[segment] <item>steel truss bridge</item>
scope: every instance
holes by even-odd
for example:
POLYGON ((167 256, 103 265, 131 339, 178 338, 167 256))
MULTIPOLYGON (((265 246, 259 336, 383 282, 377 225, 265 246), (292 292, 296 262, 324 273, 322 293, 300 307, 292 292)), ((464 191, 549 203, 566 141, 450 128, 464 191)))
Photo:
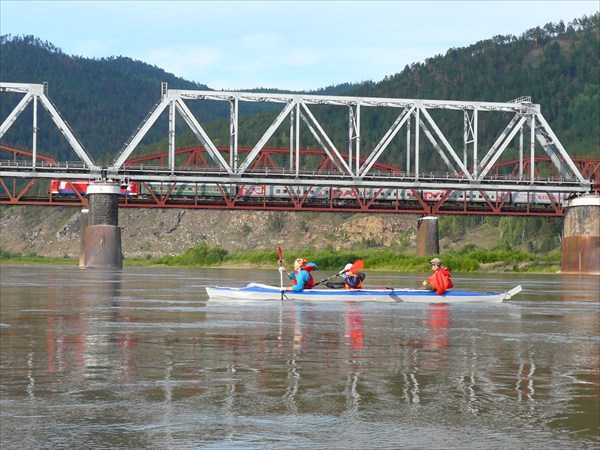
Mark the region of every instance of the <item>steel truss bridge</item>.
POLYGON ((598 190, 599 160, 575 160, 570 157, 540 112, 540 107, 524 97, 505 103, 233 92, 172 90, 162 83, 160 99, 125 144, 111 165, 102 167, 94 162, 47 96, 45 85, 0 82, 0 92, 23 94, 22 99, 0 126, 1 150, 6 159, 0 159, 0 204, 86 205, 87 199, 79 193, 72 197, 33 194, 36 182, 49 179, 76 180, 111 180, 123 184, 138 183, 145 195, 121 198, 120 206, 130 207, 248 209, 406 213, 419 214, 475 214, 559 216, 563 214, 563 199, 598 190), (73 162, 58 161, 37 151, 38 109, 41 103, 80 160, 73 162), (250 130, 257 138, 253 147, 238 145, 239 134, 247 131, 248 116, 240 115, 240 106, 246 103, 269 103, 275 117, 265 130, 250 130), (229 111, 229 130, 226 136, 213 137, 187 103, 222 105, 229 111), (31 102, 32 106, 32 149, 18 149, 4 143, 6 133, 31 102), (151 128, 168 115, 168 149, 156 155, 142 156, 134 154, 151 128), (182 119, 201 144, 188 148, 179 148, 176 143, 176 121, 182 119), (441 129, 440 112, 456 120, 453 130, 462 128, 462 141, 458 145, 441 129), (347 126, 341 145, 338 133, 322 116, 324 111, 344 116, 347 126), (383 136, 374 136, 368 124, 376 114, 385 113, 389 118, 383 136), (492 128, 487 120, 491 115, 501 126, 488 144, 481 144, 482 128, 492 128), (424 157, 426 151, 433 152, 446 168, 445 172, 429 170, 424 157), (248 191, 258 192, 256 187, 279 189, 280 194, 244 195, 248 191), (283 134, 290 147, 274 149, 270 141, 283 134), (183 196, 173 195, 184 184, 194 192, 183 196), (202 186, 212 186, 211 196, 202 194, 202 186), (520 192, 520 202, 513 201, 520 192))

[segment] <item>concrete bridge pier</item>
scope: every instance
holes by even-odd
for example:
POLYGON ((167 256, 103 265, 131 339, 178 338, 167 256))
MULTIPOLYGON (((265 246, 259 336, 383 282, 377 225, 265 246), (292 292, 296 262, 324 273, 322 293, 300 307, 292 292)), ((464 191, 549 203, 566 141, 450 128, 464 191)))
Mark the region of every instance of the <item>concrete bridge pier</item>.
POLYGON ((563 229, 561 266, 561 273, 584 274, 600 274, 600 195, 595 194, 581 196, 567 202, 565 206, 565 215, 563 229))
POLYGON ((86 230, 89 225, 89 208, 82 208, 80 215, 80 250, 79 267, 85 267, 85 236, 86 230))
POLYGON ((99 182, 89 184, 87 194, 89 198, 89 213, 82 211, 82 227, 83 231, 80 260, 80 267, 91 268, 122 269, 122 261, 121 230, 118 224, 118 205, 121 189, 119 185, 109 182, 99 182), (84 226, 86 215, 88 224, 84 226))
POLYGON ((439 254, 439 243, 438 222, 438 218, 434 216, 426 216, 418 219, 417 230, 417 247, 416 254, 418 257, 435 255, 439 254))

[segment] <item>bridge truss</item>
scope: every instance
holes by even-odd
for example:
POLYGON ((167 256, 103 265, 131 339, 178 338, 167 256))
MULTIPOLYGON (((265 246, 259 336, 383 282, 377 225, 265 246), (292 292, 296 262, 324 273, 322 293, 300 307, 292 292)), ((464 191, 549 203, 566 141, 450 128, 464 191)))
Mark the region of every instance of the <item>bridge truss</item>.
POLYGON ((504 103, 284 94, 172 90, 162 83, 161 98, 123 147, 111 165, 102 168, 93 162, 44 94, 43 86, 0 82, 0 92, 25 92, 24 99, 2 124, 0 139, 31 100, 39 99, 81 159, 78 163, 44 161, 35 148, 30 157, 0 160, 1 204, 23 203, 27 191, 17 192, 7 181, 30 179, 110 179, 123 183, 136 182, 147 188, 147 199, 123 198, 123 206, 144 207, 181 207, 247 209, 318 210, 467 214, 562 215, 562 199, 592 191, 594 177, 582 174, 581 167, 568 154, 540 112, 540 107, 525 97, 504 103), (248 148, 239 145, 240 134, 248 133, 247 118, 239 111, 245 103, 268 105, 274 118, 264 130, 250 129, 256 143, 248 148), (151 128, 157 125, 166 114, 168 125, 168 150, 159 157, 138 157, 134 154, 151 128), (211 124, 203 121, 202 104, 225 106, 230 114, 227 135, 212 136, 211 124), (193 155, 201 164, 191 164, 190 155, 177 147, 178 119, 182 119, 201 145, 193 155), (183 184, 216 186, 222 195, 206 199, 196 195, 191 199, 174 198, 171 194, 183 184), (238 193, 250 186, 282 187, 288 196, 285 200, 267 197, 250 201, 238 193), (511 204, 515 193, 546 196, 550 200, 543 208, 528 201, 518 207, 511 204), (332 115, 344 116, 348 127, 342 132, 326 118, 332 115), (386 117, 383 136, 375 136, 370 122, 386 117), (314 202, 318 189, 328 189, 328 198, 314 202), (288 148, 273 149, 272 142, 277 139, 287 142, 288 148), (463 192, 463 205, 450 200, 455 192, 463 192), (462 142, 457 142, 455 129, 462 128, 462 142), (153 187, 157 183, 169 187, 157 193, 153 187), (432 151, 438 170, 430 169, 432 151), (479 205, 469 201, 474 192, 479 198, 479 205), (341 190, 346 193, 342 202, 337 196, 341 190), (434 198, 428 198, 424 193, 436 192, 434 198))
MULTIPOLYGON (((323 188, 315 187, 303 190, 300 186, 279 186, 271 187, 278 195, 270 197, 267 185, 233 185, 225 183, 214 184, 210 193, 206 193, 206 184, 163 181, 143 181, 138 183, 139 194, 135 196, 122 196, 120 206, 126 208, 232 209, 318 211, 407 213, 425 215, 440 214, 563 216, 564 212, 560 194, 532 193, 527 194, 496 191, 487 191, 471 194, 466 198, 456 199, 454 194, 462 192, 455 190, 421 190, 413 189, 393 190, 392 199, 387 188, 374 190, 334 188, 324 193, 323 188), (519 196, 519 202, 515 201, 515 195, 519 196), (250 196, 242 194, 252 192, 250 196)), ((33 195, 28 192, 35 180, 19 189, 14 185, 9 188, 1 179, 3 194, 0 188, 0 204, 71 206, 87 206, 87 197, 77 191, 75 183, 69 185, 74 192, 68 195, 60 194, 48 194, 48 185, 43 189, 44 195, 33 195)), ((209 165, 207 152, 202 146, 175 150, 176 157, 184 160, 180 169, 196 172, 206 169, 209 165)), ((150 172, 155 170, 162 171, 169 157, 168 152, 128 160, 126 166, 145 168, 150 172)), ((276 173, 280 170, 274 160, 279 155, 286 154, 288 149, 264 149, 260 157, 255 160, 253 169, 276 173)), ((578 170, 592 181, 600 181, 600 159, 581 159, 573 159, 578 170)), ((320 159, 317 171, 323 174, 329 173, 334 169, 325 152, 318 150, 301 150, 301 154, 320 159)), ((498 177, 512 176, 520 170, 520 161, 515 160, 495 165, 492 171, 498 177)), ((538 171, 549 173, 551 178, 557 176, 550 159, 541 157, 534 161, 536 178, 543 179, 538 171)), ((397 167, 376 163, 374 168, 391 176, 403 177, 403 171, 397 167)), ((25 150, 0 145, 0 150, 17 155, 32 156, 25 150)), ((51 165, 57 162, 43 154, 39 157, 51 165)), ((239 148, 240 152, 249 153, 251 148, 239 148)), ((524 160, 524 168, 529 169, 529 160, 524 160)))

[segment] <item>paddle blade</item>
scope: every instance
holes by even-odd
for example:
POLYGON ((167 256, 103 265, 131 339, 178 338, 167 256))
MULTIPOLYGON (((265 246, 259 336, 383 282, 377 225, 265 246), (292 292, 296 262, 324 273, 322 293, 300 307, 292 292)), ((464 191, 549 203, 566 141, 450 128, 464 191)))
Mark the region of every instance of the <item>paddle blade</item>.
POLYGON ((282 257, 282 250, 280 246, 278 247, 278 251, 279 261, 281 262, 283 258, 282 257))
POLYGON ((357 260, 350 268, 345 271, 347 272, 351 272, 353 273, 362 270, 364 266, 363 260, 357 260))

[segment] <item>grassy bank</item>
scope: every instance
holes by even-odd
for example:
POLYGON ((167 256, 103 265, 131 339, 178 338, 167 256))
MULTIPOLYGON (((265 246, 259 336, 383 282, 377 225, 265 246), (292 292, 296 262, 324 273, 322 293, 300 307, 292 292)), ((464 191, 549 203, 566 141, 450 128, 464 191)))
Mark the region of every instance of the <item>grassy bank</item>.
POLYGON ((57 258, 45 257, 37 255, 3 254, 0 258, 0 265, 4 264, 17 265, 79 265, 79 259, 65 258, 57 258))
MULTIPOLYGON (((557 272, 560 268, 560 251, 556 250, 542 255, 499 248, 488 250, 480 248, 472 243, 459 250, 438 255, 454 272, 557 272)), ((429 269, 428 262, 432 257, 417 257, 411 254, 405 254, 397 251, 380 249, 353 251, 341 251, 325 250, 319 251, 298 249, 291 251, 284 251, 284 265, 290 269, 294 259, 300 257, 316 263, 322 270, 341 270, 347 263, 362 259, 367 270, 422 271, 429 269)), ((156 265, 198 267, 217 266, 232 266, 275 267, 278 263, 277 249, 242 252, 231 254, 218 247, 209 247, 203 243, 179 255, 162 257, 155 259, 137 260, 129 259, 125 260, 125 265, 138 266, 147 266, 156 265)))
MULTIPOLYGON (((446 252, 438 255, 453 272, 540 272, 553 273, 560 269, 560 251, 556 250, 543 255, 500 248, 496 248, 488 250, 480 248, 473 244, 469 244, 458 251, 446 252)), ((317 264, 321 270, 341 270, 347 263, 362 259, 366 270, 391 270, 408 272, 429 270, 428 262, 432 257, 420 257, 391 250, 380 249, 353 251, 339 251, 327 250, 319 251, 298 249, 291 251, 284 251, 284 266, 291 268, 295 258, 302 257, 317 264)), ((153 259, 124 259, 124 266, 158 266, 191 267, 274 267, 278 265, 278 257, 277 250, 259 250, 246 252, 230 253, 219 247, 208 247, 205 242, 179 255, 162 257, 153 259)), ((0 264, 48 264, 73 265, 78 264, 78 260, 70 258, 47 258, 35 254, 23 255, 1 251, 0 256, 0 264)))

